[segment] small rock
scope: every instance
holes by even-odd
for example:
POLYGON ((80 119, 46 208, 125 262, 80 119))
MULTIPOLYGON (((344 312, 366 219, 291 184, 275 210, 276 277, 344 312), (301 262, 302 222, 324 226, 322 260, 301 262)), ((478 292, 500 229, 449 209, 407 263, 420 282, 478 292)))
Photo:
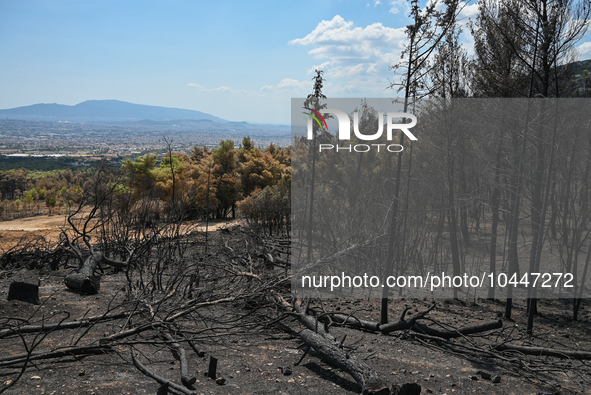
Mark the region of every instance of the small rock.
POLYGON ((78 374, 80 376, 84 376, 86 374, 85 370, 80 370, 78 374))
POLYGON ((283 375, 287 376, 292 374, 292 370, 290 366, 285 366, 281 368, 283 375))
POLYGON ((493 377, 492 382, 495 383, 499 383, 501 380, 501 376, 497 375, 493 377))
POLYGON ((474 375, 472 377, 471 375, 471 380, 478 380, 478 376, 474 375))
POLYGON ((481 378, 486 380, 490 380, 491 378, 492 377, 490 373, 482 371, 481 373, 480 371, 480 374, 481 378))
POLYGON ((216 384, 220 385, 224 385, 226 380, 223 378, 217 378, 216 380, 216 384))
POLYGON ((32 376, 31 379, 34 380, 39 380, 42 378, 39 376, 32 376))

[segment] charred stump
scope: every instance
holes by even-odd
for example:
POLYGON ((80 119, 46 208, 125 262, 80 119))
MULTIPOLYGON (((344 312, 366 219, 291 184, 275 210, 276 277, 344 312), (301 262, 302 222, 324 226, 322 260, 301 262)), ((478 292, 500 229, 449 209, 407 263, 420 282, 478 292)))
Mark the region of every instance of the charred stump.
POLYGON ((22 282, 15 282, 10 283, 9 290, 7 300, 17 300, 32 304, 39 305, 40 304, 39 293, 39 286, 35 284, 31 284, 22 282))

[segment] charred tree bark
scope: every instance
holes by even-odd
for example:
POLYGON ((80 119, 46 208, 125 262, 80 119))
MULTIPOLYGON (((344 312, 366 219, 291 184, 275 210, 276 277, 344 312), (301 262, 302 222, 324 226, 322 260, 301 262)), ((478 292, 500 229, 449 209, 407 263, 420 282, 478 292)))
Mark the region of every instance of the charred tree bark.
POLYGON ((181 381, 186 388, 192 389, 192 385, 196 382, 196 377, 191 375, 189 372, 189 367, 185 349, 177 342, 173 338, 169 333, 165 332, 163 336, 166 340, 170 342, 171 347, 177 354, 178 359, 180 363, 181 377, 181 381))
POLYGON ((75 273, 72 273, 66 276, 64 280, 66 287, 75 291, 90 295, 99 293, 100 287, 100 277, 95 275, 96 269, 100 267, 101 263, 107 264, 119 268, 126 268, 129 263, 129 259, 124 262, 106 258, 103 253, 99 251, 92 251, 90 256, 84 260, 75 273))
POLYGON ((311 347, 328 363, 338 367, 353 377, 356 382, 362 387, 363 392, 370 390, 380 390, 387 387, 375 370, 355 356, 345 353, 338 345, 335 341, 330 340, 321 334, 325 331, 322 329, 317 333, 309 329, 305 329, 298 335, 305 343, 311 347))
POLYGON ((591 360, 591 352, 583 351, 578 351, 555 349, 540 347, 521 346, 505 344, 501 344, 493 348, 494 350, 501 351, 514 351, 525 355, 542 356, 549 356, 566 359, 591 360))
MULTIPOLYGON (((496 255, 499 217, 500 195, 500 173, 502 149, 502 136, 500 136, 498 140, 498 146, 495 158, 495 165, 494 184, 491 198, 492 218, 490 248, 490 256, 489 267, 490 273, 496 273, 496 255)), ((489 287, 488 295, 487 296, 489 300, 494 300, 495 294, 495 287, 489 287)))
POLYGON ((136 367, 143 373, 149 377, 150 377, 159 383, 163 385, 167 385, 174 390, 180 393, 188 395, 195 395, 196 393, 162 377, 157 375, 151 371, 144 365, 140 362, 136 355, 134 350, 131 348, 131 353, 133 362, 136 367))
POLYGON ((329 363, 341 369, 353 377, 356 382, 362 387, 362 393, 366 393, 369 391, 387 391, 389 393, 386 383, 381 379, 376 371, 364 362, 355 356, 345 352, 339 342, 325 328, 325 324, 319 323, 316 318, 306 314, 306 309, 302 307, 300 300, 295 300, 293 306, 286 301, 279 295, 275 293, 274 297, 284 310, 295 310, 298 316, 299 321, 308 328, 303 330, 298 335, 305 344, 314 349, 319 356, 329 363))

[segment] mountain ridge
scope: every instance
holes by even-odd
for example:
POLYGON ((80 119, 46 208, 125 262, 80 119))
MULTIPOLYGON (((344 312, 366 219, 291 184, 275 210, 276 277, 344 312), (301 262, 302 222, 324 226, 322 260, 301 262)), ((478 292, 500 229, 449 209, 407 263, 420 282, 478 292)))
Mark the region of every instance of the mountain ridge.
POLYGON ((148 120, 157 121, 190 120, 209 120, 224 123, 229 121, 210 114, 194 110, 138 104, 115 100, 88 100, 72 106, 54 103, 41 103, 13 108, 0 110, 0 118, 9 119, 53 121, 88 122, 110 123, 115 122, 136 122, 148 120))

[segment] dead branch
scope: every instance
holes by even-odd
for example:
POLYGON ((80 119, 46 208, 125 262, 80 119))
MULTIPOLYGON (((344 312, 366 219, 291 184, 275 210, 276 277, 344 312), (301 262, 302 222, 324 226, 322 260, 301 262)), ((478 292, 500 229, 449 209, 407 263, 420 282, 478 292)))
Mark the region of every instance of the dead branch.
POLYGON ((92 355, 100 355, 112 351, 110 346, 99 346, 68 347, 54 350, 48 352, 26 353, 16 354, 6 357, 0 358, 0 366, 7 366, 28 361, 64 357, 69 356, 92 355))
POLYGON ((591 352, 587 351, 578 351, 559 349, 555 349, 540 347, 519 346, 515 345, 501 344, 494 347, 493 350, 502 351, 512 351, 521 353, 526 355, 539 356, 550 356, 565 359, 591 360, 591 352))
POLYGON ((157 321, 155 322, 150 322, 128 330, 122 331, 104 338, 100 339, 100 344, 107 344, 115 341, 120 340, 133 335, 138 334, 145 331, 158 328, 163 326, 162 322, 157 321))
POLYGON ((503 324, 501 320, 490 322, 487 323, 469 326, 457 330, 451 331, 442 331, 431 328, 425 324, 415 323, 411 329, 415 331, 433 336, 439 337, 444 339, 448 339, 460 337, 472 334, 479 333, 502 328, 503 324))
POLYGON ((100 321, 107 321, 126 317, 127 313, 115 313, 117 314, 112 314, 88 317, 89 318, 81 318, 77 320, 67 322, 51 324, 31 325, 26 325, 15 328, 0 330, 0 338, 2 338, 21 333, 21 334, 28 333, 46 332, 64 329, 70 329, 84 327, 88 326, 93 323, 100 321))
POLYGON ((157 329, 165 325, 171 323, 178 318, 190 313, 202 307, 212 306, 221 303, 235 301, 237 298, 231 297, 229 298, 219 299, 215 301, 198 303, 166 318, 161 321, 156 320, 139 326, 134 328, 128 329, 101 339, 100 340, 100 344, 107 344, 148 330, 157 329))
POLYGON ((329 313, 329 316, 334 320, 336 324, 343 325, 354 328, 376 332, 379 331, 380 326, 379 322, 370 321, 358 319, 352 315, 348 315, 332 313, 329 313))
POLYGON ((204 302, 194 305, 166 318, 163 322, 171 322, 182 316, 183 316, 199 308, 204 307, 210 306, 222 303, 226 303, 235 301, 237 299, 234 297, 230 297, 226 298, 220 299, 214 301, 204 302))
POLYGON ((140 362, 136 355, 132 347, 131 351, 132 359, 134 364, 141 372, 150 377, 159 383, 163 385, 167 384, 171 388, 177 391, 187 395, 195 395, 195 392, 189 390, 184 387, 177 384, 173 382, 159 376, 152 372, 144 365, 140 362))
POLYGON ((323 325, 319 325, 318 320, 314 317, 311 316, 306 313, 306 309, 303 309, 301 305, 301 301, 298 299, 295 300, 292 306, 279 295, 275 294, 284 309, 290 310, 291 309, 295 310, 298 315, 298 320, 303 324, 309 329, 315 332, 318 332, 319 326, 322 328, 323 336, 332 341, 336 341, 333 335, 332 335, 323 329, 323 325))
POLYGON ((174 339, 168 332, 164 332, 163 336, 170 344, 173 349, 178 355, 178 359, 180 363, 181 377, 181 382, 189 389, 196 381, 196 377, 190 375, 188 363, 186 353, 184 348, 177 342, 174 339))
POLYGON ((401 314, 400 319, 396 322, 389 323, 382 325, 376 321, 370 321, 358 319, 352 315, 348 315, 332 313, 328 313, 328 316, 335 320, 335 323, 358 329, 366 330, 375 332, 380 331, 384 334, 387 334, 394 331, 405 330, 411 329, 417 320, 424 318, 436 305, 434 304, 428 309, 415 315, 408 320, 404 320, 406 313, 410 308, 407 305, 401 314))
POLYGON ((408 310, 408 306, 404 311, 399 321, 385 324, 380 326, 379 329, 383 334, 387 334, 394 331, 410 329, 415 325, 417 320, 426 317, 424 316, 436 307, 434 303, 429 309, 418 313, 412 317, 408 320, 404 320, 404 316, 408 310))

